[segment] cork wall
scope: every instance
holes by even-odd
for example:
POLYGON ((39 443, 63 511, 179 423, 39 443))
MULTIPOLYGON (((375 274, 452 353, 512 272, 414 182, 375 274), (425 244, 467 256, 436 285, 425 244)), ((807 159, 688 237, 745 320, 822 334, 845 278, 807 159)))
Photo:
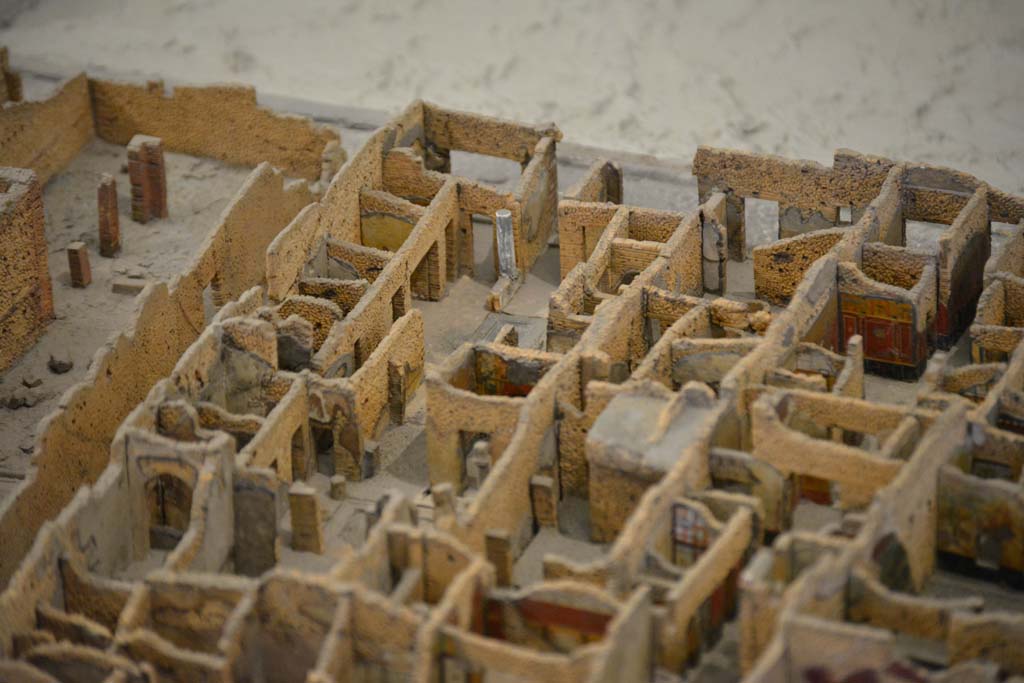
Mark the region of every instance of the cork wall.
POLYGON ((307 118, 278 114, 257 105, 255 89, 247 86, 177 86, 168 95, 161 81, 149 82, 144 86, 90 78, 88 88, 97 136, 115 144, 127 144, 131 137, 139 133, 160 137, 168 150, 214 158, 230 163, 253 166, 266 161, 289 176, 315 181, 320 179, 325 148, 339 141, 339 135, 328 127, 312 125, 307 118))
POLYGON ((54 315, 45 231, 41 187, 36 173, 28 169, 1 168, 0 173, 0 238, 6 246, 0 257, 0 335, 4 341, 0 355, 0 370, 6 369, 23 353, 28 350, 45 329, 47 323, 54 315))
POLYGON ((88 80, 83 73, 61 85, 50 98, 40 101, 13 101, 0 109, 0 158, 5 166, 33 169, 41 186, 68 164, 95 135, 95 129, 90 101, 88 80))

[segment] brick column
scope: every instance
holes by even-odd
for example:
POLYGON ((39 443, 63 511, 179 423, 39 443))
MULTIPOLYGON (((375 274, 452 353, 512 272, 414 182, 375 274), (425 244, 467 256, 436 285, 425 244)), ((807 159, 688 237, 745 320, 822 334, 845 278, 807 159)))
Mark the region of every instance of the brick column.
POLYGON ((322 554, 324 549, 320 505, 313 488, 301 482, 296 482, 289 489, 289 503, 291 515, 292 539, 292 548, 299 551, 304 551, 322 554))
POLYGON ((121 250, 120 239, 117 192, 115 179, 110 174, 103 174, 102 178, 97 190, 99 238, 99 250, 102 257, 114 257, 121 250))
POLYGON ((150 219, 168 217, 166 180, 162 142, 160 138, 143 135, 134 135, 127 148, 132 200, 132 216, 135 221, 146 224, 150 219))
POLYGON ((83 288, 88 286, 91 282, 91 271, 89 263, 88 250, 85 242, 73 242, 67 246, 68 259, 72 286, 78 288, 83 288))

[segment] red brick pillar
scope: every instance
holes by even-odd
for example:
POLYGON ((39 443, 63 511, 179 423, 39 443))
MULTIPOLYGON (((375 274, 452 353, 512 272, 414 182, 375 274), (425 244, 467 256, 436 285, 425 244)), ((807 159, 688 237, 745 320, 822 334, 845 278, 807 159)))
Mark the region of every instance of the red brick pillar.
POLYGON ((110 174, 103 174, 102 178, 97 190, 98 208, 99 242, 99 249, 101 256, 112 257, 120 251, 120 239, 117 192, 115 179, 110 174))
POLYGON ((138 134, 131 139, 127 149, 132 201, 132 216, 135 221, 146 224, 150 219, 168 217, 167 202, 166 179, 162 142, 160 138, 138 134))
POLYGON ((68 245, 67 250, 72 287, 83 288, 87 286, 91 283, 91 271, 90 267, 87 247, 84 242, 74 242, 68 245))

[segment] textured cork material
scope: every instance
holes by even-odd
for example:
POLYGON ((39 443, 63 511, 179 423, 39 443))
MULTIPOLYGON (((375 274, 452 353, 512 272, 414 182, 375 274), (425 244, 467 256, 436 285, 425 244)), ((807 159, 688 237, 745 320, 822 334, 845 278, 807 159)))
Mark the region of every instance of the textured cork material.
MULTIPOLYGON (((26 168, 2 170, 4 362, 10 363, 52 312, 39 184, 94 133, 127 145, 134 214, 160 223, 173 192, 159 166, 164 151, 183 150, 256 167, 180 277, 143 288, 134 325, 97 353, 86 377, 41 424, 34 468, 0 508, 0 679, 171 680, 633 681, 682 679, 718 665, 749 683, 816 680, 994 680, 1024 672, 1018 647, 1024 628, 1013 593, 979 575, 965 582, 947 570, 949 558, 1012 578, 1024 571, 1024 310, 1023 230, 993 250, 990 222, 1021 222, 1024 201, 957 171, 838 150, 832 166, 701 146, 691 164, 698 195, 684 212, 623 203, 629 180, 616 160, 589 159, 568 191, 558 195, 557 126, 519 124, 417 101, 373 133, 343 166, 334 131, 260 108, 248 87, 180 88, 118 84, 78 77, 47 102, 6 105, 0 147, 26 168), (553 273, 541 348, 527 348, 535 315, 493 316, 464 338, 453 307, 502 308, 544 272, 553 273), (460 151, 508 160, 516 171, 494 184, 450 172, 460 151), (504 297, 481 278, 477 239, 502 237, 504 297), (746 214, 752 199, 778 203, 774 239, 765 244, 746 214), (907 220, 939 223, 941 235, 930 252, 907 248, 907 220), (966 331, 974 358, 936 350, 966 331), (455 350, 427 364, 438 338, 455 350), (80 102, 89 124, 81 124, 64 98, 80 102), (878 375, 920 381, 900 386, 878 375)), ((105 178, 97 190, 100 254, 117 254, 116 188, 105 178)), ((86 281, 85 244, 68 246, 71 280, 86 281)))

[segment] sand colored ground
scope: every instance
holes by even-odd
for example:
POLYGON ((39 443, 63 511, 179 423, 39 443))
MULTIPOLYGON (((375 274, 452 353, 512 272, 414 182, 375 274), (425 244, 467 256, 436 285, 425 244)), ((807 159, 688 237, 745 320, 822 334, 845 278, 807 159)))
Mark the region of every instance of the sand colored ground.
POLYGON ((413 98, 423 97, 448 106, 524 120, 555 120, 570 141, 688 159, 698 144, 735 147, 827 161, 836 146, 957 167, 1014 193, 1024 188, 1024 120, 1020 115, 1024 101, 1024 5, 1014 0, 827 3, 805 0, 768 3, 758 0, 713 3, 660 0, 643 4, 593 0, 499 2, 402 0, 383 4, 366 0, 252 3, 241 0, 163 2, 159 0, 37 0, 0 33, 0 44, 10 45, 15 66, 74 68, 144 77, 158 74, 176 82, 247 82, 263 93, 396 112, 413 98))
MULTIPOLYGON (((44 193, 50 272, 53 286, 56 317, 38 342, 0 377, 0 398, 18 391, 25 379, 42 382, 34 391, 39 400, 35 405, 14 410, 0 409, 0 423, 5 437, 0 442, 0 473, 25 473, 39 420, 57 407, 63 393, 86 375, 94 353, 111 337, 125 330, 135 316, 135 295, 112 292, 112 281, 125 278, 138 282, 170 281, 186 268, 206 234, 216 225, 218 217, 251 170, 176 153, 166 153, 168 180, 173 190, 169 195, 170 217, 143 225, 131 220, 130 186, 127 173, 120 171, 126 162, 125 148, 94 139, 66 169, 51 180, 44 193), (122 250, 114 259, 101 257, 98 250, 96 186, 104 172, 113 175, 117 183, 122 250), (93 283, 86 289, 71 288, 66 245, 79 240, 87 243, 93 283), (46 367, 51 355, 65 355, 75 364, 66 374, 55 374, 46 367)), ((0 475, 0 497, 7 495, 21 480, 0 475)))

